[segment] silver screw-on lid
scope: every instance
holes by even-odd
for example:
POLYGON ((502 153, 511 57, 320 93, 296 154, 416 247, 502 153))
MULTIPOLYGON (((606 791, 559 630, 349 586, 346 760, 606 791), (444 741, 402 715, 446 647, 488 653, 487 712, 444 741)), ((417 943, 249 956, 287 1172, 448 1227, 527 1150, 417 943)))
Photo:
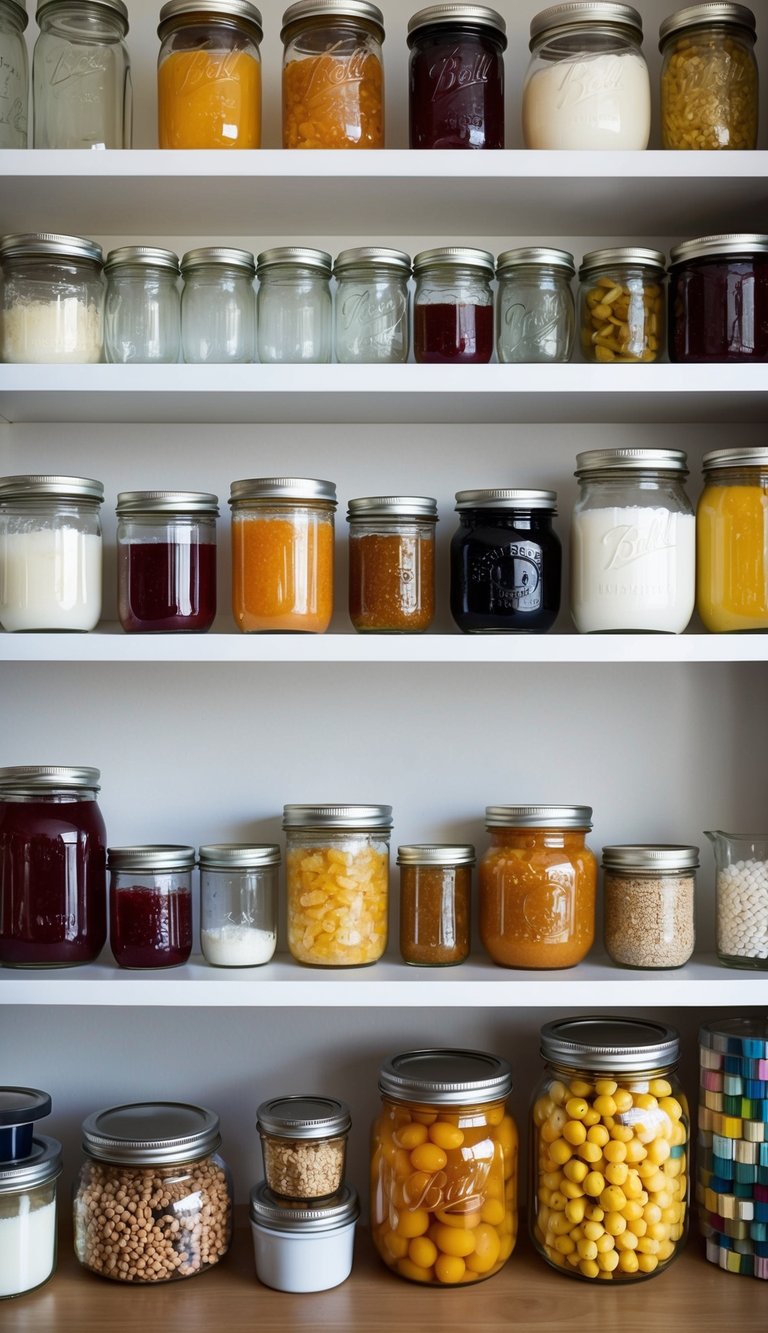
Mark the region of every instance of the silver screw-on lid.
POLYGON ((602 851, 602 863, 605 869, 645 874, 656 872, 670 873, 694 869, 699 866, 699 848, 691 845, 640 844, 634 845, 606 845, 602 851))
POLYGON ((638 448, 619 448, 591 450, 576 455, 577 468, 574 474, 577 478, 590 477, 620 473, 631 473, 661 471, 684 477, 688 476, 687 457, 684 451, 672 449, 638 448))
POLYGON ((56 1179, 63 1169, 61 1161, 62 1151, 61 1145, 57 1140, 41 1135, 32 1139, 32 1152, 27 1156, 12 1162, 0 1163, 0 1196, 30 1189, 56 1179))
POLYGON ((489 252, 478 248, 463 246, 449 246, 447 247, 434 247, 416 254, 413 260, 413 273, 417 276, 432 269, 445 267, 452 268, 474 268, 484 275, 491 277, 495 274, 495 257, 489 252))
POLYGON ((117 871, 152 872, 156 871, 165 872, 192 869, 196 862, 196 851, 192 846, 160 844, 156 845, 142 845, 108 848, 108 869, 117 871))
POLYGON ((764 468, 768 467, 768 448, 762 447, 733 447, 708 452, 703 456, 702 465, 704 474, 724 468, 737 467, 755 467, 764 468))
POLYGON ((264 272, 274 268, 289 267, 301 267, 314 269, 324 276, 331 277, 333 265, 332 256, 327 252, 310 247, 292 246, 272 247, 257 256, 257 273, 260 278, 264 272))
POLYGON ((304 1205, 279 1199, 270 1191, 265 1182, 261 1182, 252 1188, 250 1195, 250 1220, 273 1231, 305 1235, 332 1232, 347 1226, 357 1220, 360 1211, 357 1193, 351 1185, 344 1184, 339 1192, 329 1200, 304 1205))
POLYGON ((429 497, 407 496, 376 496, 374 497, 359 497, 348 501, 347 520, 351 522, 358 519, 393 519, 412 518, 422 521, 427 520, 438 521, 437 504, 435 500, 429 497))
POLYGON ((502 41, 502 49, 506 49, 506 21, 496 10, 486 6, 471 4, 439 4, 430 6, 419 11, 409 20, 407 32, 409 46, 413 45, 412 38, 415 33, 429 27, 442 26, 463 28, 468 27, 480 27, 494 32, 502 41))
POLYGON ((142 514, 167 514, 171 515, 196 514, 218 515, 218 498, 215 494, 183 491, 128 491, 118 493, 116 511, 118 517, 142 514))
POLYGON ((308 829, 327 830, 338 829, 346 831, 389 831, 392 827, 392 807, 388 805, 366 804, 343 804, 323 805, 285 804, 283 814, 283 829, 308 829))
POLYGON ((759 233, 727 233, 702 237, 683 242, 672 248, 670 252, 670 267, 690 260, 712 257, 740 257, 749 258, 756 254, 763 255, 768 253, 768 235, 759 233))
POLYGON ((281 33, 281 40, 285 40, 291 29, 309 19, 326 18, 330 21, 337 19, 352 19, 375 25, 379 30, 381 39, 384 39, 384 17, 381 9, 366 0, 299 0, 283 13, 281 33))
POLYGON ((476 859, 475 846, 467 844, 411 844, 399 846, 397 850, 397 864, 415 866, 448 866, 473 865, 476 859))
POLYGON ((414 1100, 431 1104, 459 1106, 468 1104, 479 1105, 505 1098, 512 1089, 512 1072, 509 1063, 493 1054, 457 1048, 434 1048, 403 1053, 388 1059, 380 1068, 379 1089, 385 1095, 396 1100, 408 1102, 414 1100))
POLYGON ((175 252, 159 247, 138 245, 120 247, 109 252, 105 262, 105 272, 110 272, 119 267, 130 267, 159 268, 166 269, 175 273, 179 272, 179 259, 175 252))
POLYGON ((365 246, 346 249, 338 254, 334 266, 334 275, 339 275, 350 270, 361 268, 372 270, 386 268, 407 276, 411 274, 411 258, 407 253, 400 250, 377 246, 365 246))
MULTIPOLYGON (((121 0, 90 0, 88 2, 110 11, 123 22, 124 28, 123 35, 127 34, 129 27, 127 5, 121 0)), ((50 9, 70 7, 72 0, 42 0, 37 9, 36 18, 39 24, 42 16, 50 9)))
POLYGON ((247 0, 169 0, 161 8, 157 33, 161 38, 174 29, 184 18, 197 19, 206 22, 230 23, 234 26, 247 26, 254 34, 257 42, 261 41, 263 34, 262 15, 258 8, 247 0))
POLYGON ((216 1151, 220 1145, 219 1116, 208 1109, 190 1104, 160 1101, 128 1104, 101 1110, 90 1115, 82 1122, 83 1148, 92 1158, 117 1164, 158 1165, 193 1161, 216 1151))
POLYGON ((243 479, 231 483, 229 505, 235 505, 241 502, 269 500, 288 501, 300 504, 321 502, 335 507, 337 502, 335 483, 326 480, 310 478, 272 477, 243 479))
POLYGON ((485 822, 487 828, 545 828, 590 830, 592 826, 592 807, 580 805, 495 805, 486 807, 485 822))
POLYGON ((96 768, 76 766, 44 766, 23 765, 0 768, 0 793, 28 794, 51 792, 66 789, 99 791, 100 770, 96 768))
POLYGON ((497 277, 521 267, 534 266, 547 266, 562 269, 571 277, 575 274, 575 260, 571 253, 557 248, 534 246, 526 246, 505 251, 498 256, 496 267, 497 277))
POLYGON ((100 265, 104 262, 102 248, 94 241, 81 237, 48 233, 19 233, 4 235, 0 240, 0 260, 13 257, 38 256, 92 261, 100 265))
POLYGON ((756 30, 755 14, 742 3, 720 3, 700 3, 687 6, 677 11, 662 21, 659 31, 659 43, 660 49, 670 36, 690 27, 714 24, 726 24, 739 27, 754 37, 756 30))
POLYGON ((456 511, 479 509, 525 510, 532 509, 553 509, 557 502, 557 493, 553 491, 518 488, 467 489, 456 493, 456 511))
POLYGON ((87 500, 102 503, 104 499, 104 486, 100 481, 88 478, 42 474, 24 474, 8 476, 0 478, 0 501, 15 499, 36 499, 47 498, 69 500, 87 500))
POLYGON ((263 867, 279 865, 281 860, 280 846, 273 844, 210 844, 199 847, 199 864, 201 869, 255 869, 263 867))
POLYGON ((349 1107, 342 1101, 336 1099, 306 1095, 293 1095, 274 1098, 262 1103, 257 1109, 257 1128, 260 1133, 288 1139, 324 1139, 348 1133, 352 1122, 349 1107))
POLYGON ((641 15, 634 7, 623 3, 611 3, 604 0, 572 0, 572 2, 556 4, 534 16, 530 24, 530 49, 544 35, 548 36, 562 29, 583 24, 605 24, 630 29, 641 37, 643 32, 641 15))
POLYGON ((214 246, 196 248, 185 253, 182 257, 180 267, 183 276, 199 268, 212 265, 239 269, 253 277, 256 270, 253 254, 246 250, 230 247, 214 246))
POLYGON ((543 1026, 540 1035, 541 1054, 546 1059, 579 1070, 631 1073, 666 1067, 675 1063, 679 1059, 680 1037, 674 1028, 647 1020, 608 1016, 584 1016, 553 1021, 543 1026))
POLYGON ((605 248, 585 253, 579 270, 580 279, 586 278, 605 268, 611 269, 624 266, 637 267, 653 270, 661 277, 666 273, 666 258, 663 252, 642 246, 605 248))

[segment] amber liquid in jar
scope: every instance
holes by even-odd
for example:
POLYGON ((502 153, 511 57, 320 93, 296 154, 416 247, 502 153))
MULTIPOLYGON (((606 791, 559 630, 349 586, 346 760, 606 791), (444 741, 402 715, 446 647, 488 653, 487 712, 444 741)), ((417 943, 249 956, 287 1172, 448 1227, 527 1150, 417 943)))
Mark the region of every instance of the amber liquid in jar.
POLYGON ((400 950, 404 961, 411 965, 444 966, 461 963, 469 956, 470 947, 471 865, 430 865, 402 865, 400 873, 400 950))

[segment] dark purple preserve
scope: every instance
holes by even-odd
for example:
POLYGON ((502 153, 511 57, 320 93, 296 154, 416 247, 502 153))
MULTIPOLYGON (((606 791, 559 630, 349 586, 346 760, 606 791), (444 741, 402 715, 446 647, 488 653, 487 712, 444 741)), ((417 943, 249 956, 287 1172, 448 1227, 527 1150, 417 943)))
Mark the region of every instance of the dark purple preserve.
POLYGON ((110 944, 117 963, 124 968, 141 969, 176 966, 187 962, 192 948, 192 914, 191 891, 187 888, 160 889, 137 885, 110 889, 110 944))
POLYGON ((768 362, 768 236, 757 234, 735 234, 702 238, 681 244, 672 250, 669 291, 669 357, 675 363, 768 362))
POLYGON ((506 42, 504 19, 493 10, 482 6, 444 5, 421 11, 409 22, 408 41, 411 52, 409 68, 409 103, 410 147, 426 149, 502 149, 504 145, 504 53, 506 42))
POLYGON ((119 615, 123 628, 130 632, 204 632, 210 628, 216 613, 216 546, 212 543, 142 542, 120 543, 118 559, 119 615))
POLYGON ((423 364, 489 363, 493 352, 493 306, 470 303, 445 303, 416 304, 414 311, 414 353, 416 361, 423 364))

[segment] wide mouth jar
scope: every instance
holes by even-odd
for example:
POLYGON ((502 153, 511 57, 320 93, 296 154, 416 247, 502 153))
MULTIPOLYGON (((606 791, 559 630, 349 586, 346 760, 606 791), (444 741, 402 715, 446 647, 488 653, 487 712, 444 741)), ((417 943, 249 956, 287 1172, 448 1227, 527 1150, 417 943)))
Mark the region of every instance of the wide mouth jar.
POLYGON ((4 236, 0 241, 0 259, 4 280, 3 285, 0 359, 7 363, 48 363, 71 364, 99 362, 102 358, 104 305, 106 283, 103 273, 103 252, 99 245, 87 238, 49 233, 24 233, 4 236))
POLYGON ((344 1182, 347 1136, 352 1123, 349 1108, 342 1102, 331 1098, 300 1095, 272 1099, 261 1104, 257 1113, 257 1127, 261 1140, 267 1187, 279 1198, 302 1202, 328 1199, 338 1193, 344 1182))

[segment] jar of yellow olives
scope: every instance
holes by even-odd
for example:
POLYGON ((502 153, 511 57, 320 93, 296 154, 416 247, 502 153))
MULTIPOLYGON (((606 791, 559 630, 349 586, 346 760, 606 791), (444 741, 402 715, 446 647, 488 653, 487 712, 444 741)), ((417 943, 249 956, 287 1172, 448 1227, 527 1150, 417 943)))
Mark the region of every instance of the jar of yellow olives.
POLYGON ((509 1064, 492 1054, 456 1049, 429 1049, 400 1054, 386 1061, 380 1071, 381 1112, 373 1127, 371 1179, 371 1226, 375 1247, 387 1266, 407 1280, 435 1286, 462 1286, 490 1277, 500 1269, 514 1249, 517 1230, 517 1130, 506 1104, 513 1083, 509 1064))
POLYGON ((533 1103, 530 1229, 534 1245, 551 1265, 578 1279, 641 1280, 665 1269, 683 1245, 687 1230, 689 1191, 689 1119, 687 1103, 674 1075, 679 1056, 679 1037, 675 1030, 652 1021, 592 1016, 551 1022, 541 1029, 541 1052, 546 1062, 546 1075, 533 1103))

